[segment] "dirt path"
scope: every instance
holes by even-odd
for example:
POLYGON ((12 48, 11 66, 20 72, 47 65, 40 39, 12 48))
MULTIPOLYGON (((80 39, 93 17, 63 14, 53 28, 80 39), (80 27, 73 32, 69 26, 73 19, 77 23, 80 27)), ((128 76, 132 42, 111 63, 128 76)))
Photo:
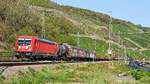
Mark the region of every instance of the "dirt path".
POLYGON ((23 71, 23 72, 28 70, 29 67, 34 68, 36 71, 38 69, 39 70, 46 66, 47 65, 31 65, 27 66, 19 66, 7 67, 2 74, 3 77, 7 79, 9 79, 13 77, 14 74, 15 76, 18 72, 19 71, 23 71))
POLYGON ((143 49, 143 47, 129 38, 126 38, 124 39, 132 43, 138 47, 142 49, 143 49))

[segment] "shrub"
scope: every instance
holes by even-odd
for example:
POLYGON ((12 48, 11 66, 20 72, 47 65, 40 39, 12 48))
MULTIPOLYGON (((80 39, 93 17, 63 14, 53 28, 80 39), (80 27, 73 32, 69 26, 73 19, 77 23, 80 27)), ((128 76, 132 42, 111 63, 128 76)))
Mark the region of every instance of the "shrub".
POLYGON ((150 76, 150 73, 145 71, 141 69, 133 69, 135 70, 131 70, 130 74, 137 80, 139 80, 145 77, 146 77, 150 76))

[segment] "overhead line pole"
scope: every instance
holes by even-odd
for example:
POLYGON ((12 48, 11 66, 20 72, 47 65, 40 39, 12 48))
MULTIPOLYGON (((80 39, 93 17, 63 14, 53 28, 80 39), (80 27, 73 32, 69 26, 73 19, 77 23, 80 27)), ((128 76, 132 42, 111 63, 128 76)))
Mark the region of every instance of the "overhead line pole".
MULTIPOLYGON (((108 31, 109 35, 109 44, 108 53, 111 57, 112 53, 111 44, 110 42, 111 40, 112 28, 112 18, 110 14, 109 16, 109 27, 108 31)), ((111 13, 111 12, 112 11, 108 12, 111 13)))
POLYGON ((79 32, 77 32, 77 46, 80 47, 80 43, 79 32))
POLYGON ((45 26, 45 12, 43 10, 42 15, 42 38, 45 38, 46 37, 45 33, 46 35, 45 31, 46 33, 45 26))

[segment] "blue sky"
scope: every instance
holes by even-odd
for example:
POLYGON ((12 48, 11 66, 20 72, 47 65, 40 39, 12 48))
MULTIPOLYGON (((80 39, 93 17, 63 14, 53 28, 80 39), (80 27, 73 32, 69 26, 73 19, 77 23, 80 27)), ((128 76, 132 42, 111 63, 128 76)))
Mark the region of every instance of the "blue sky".
POLYGON ((125 20, 130 21, 136 24, 141 24, 141 25, 150 27, 150 0, 52 0, 60 4, 67 5, 71 6, 76 7, 87 9, 108 14, 110 14, 109 11, 112 11, 111 15, 116 18, 117 18, 125 20))

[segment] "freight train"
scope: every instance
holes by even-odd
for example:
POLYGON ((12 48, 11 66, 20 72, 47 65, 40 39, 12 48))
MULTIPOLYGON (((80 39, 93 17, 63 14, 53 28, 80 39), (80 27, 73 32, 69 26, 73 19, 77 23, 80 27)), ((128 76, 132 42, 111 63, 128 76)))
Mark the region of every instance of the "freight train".
POLYGON ((16 45, 15 43, 16 51, 15 49, 16 55, 16 56, 18 59, 25 58, 33 60, 55 60, 59 59, 66 60, 91 60, 96 58, 96 53, 91 51, 88 51, 88 50, 73 46, 69 45, 65 43, 61 44, 59 44, 56 42, 50 41, 45 39, 41 39, 37 37, 33 36, 17 36, 16 41, 16 45))

